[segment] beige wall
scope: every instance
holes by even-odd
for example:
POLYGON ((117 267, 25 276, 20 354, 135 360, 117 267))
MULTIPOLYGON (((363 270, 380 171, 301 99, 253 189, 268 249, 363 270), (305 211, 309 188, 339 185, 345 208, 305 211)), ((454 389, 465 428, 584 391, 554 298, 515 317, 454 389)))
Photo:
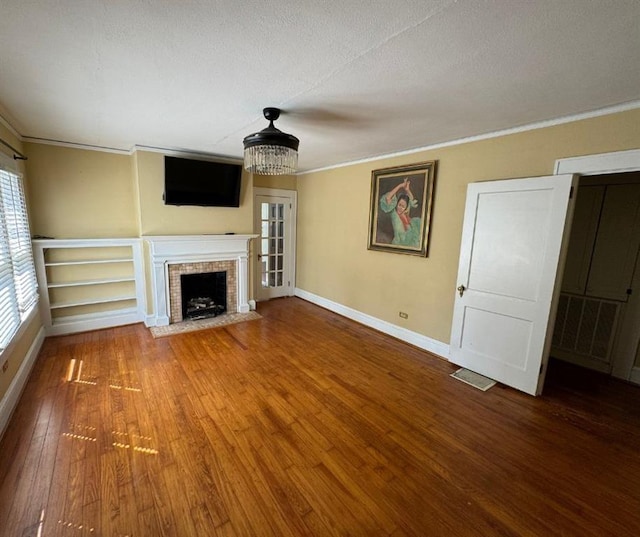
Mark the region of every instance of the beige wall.
MULTIPOLYGON (((27 163, 28 171, 29 206, 32 222, 32 233, 57 238, 137 237, 147 235, 179 235, 194 234, 251 233, 253 226, 252 181, 250 175, 243 173, 240 208, 166 206, 162 198, 164 190, 164 155, 160 153, 141 151, 128 155, 34 143, 26 143, 25 149, 29 159, 27 163)), ((282 185, 295 184, 295 178, 288 177, 275 182, 282 185)), ((148 305, 150 296, 147 289, 148 305)))
POLYGON ((33 233, 58 237, 92 237, 224 233, 252 233, 252 187, 295 189, 299 190, 297 287, 445 343, 449 341, 466 184, 473 181, 551 174, 555 160, 564 157, 620 150, 640 147, 640 110, 626 112, 497 138, 294 177, 243 176, 241 208, 172 207, 163 204, 163 154, 140 151, 132 156, 30 143, 23 145, 28 157, 27 184, 33 233), (438 160, 429 258, 423 258, 366 250, 369 212, 371 170, 418 161, 438 160), (403 320, 398 315, 399 310, 408 313, 410 318, 403 320))
MULTIPOLYGON (((253 185, 249 175, 243 171, 239 208, 216 207, 178 206, 165 205, 162 198, 164 190, 164 155, 153 152, 137 151, 134 156, 135 162, 133 175, 139 202, 139 214, 141 235, 178 235, 221 234, 229 232, 240 234, 252 234, 253 224, 253 185)), ((153 303, 151 285, 151 266, 149 253, 145 244, 147 311, 148 315, 153 312, 153 303)), ((250 286, 249 297, 253 296, 253 276, 250 271, 250 286)), ((253 263, 249 263, 249 270, 251 271, 253 263)))
POLYGON ((249 175, 243 171, 240 204, 240 208, 175 206, 164 205, 162 197, 164 190, 164 156, 158 153, 137 151, 137 170, 139 189, 141 229, 141 235, 221 234, 228 232, 241 233, 252 233, 252 219, 252 184, 249 175))
POLYGON ((137 150, 132 156, 105 152, 26 142, 28 189, 31 194, 29 204, 32 221, 32 233, 59 238, 132 237, 150 235, 215 234, 229 232, 250 234, 253 230, 253 186, 272 188, 296 189, 296 176, 252 176, 243 171, 240 208, 230 208, 182 206, 166 206, 162 198, 164 189, 164 154, 137 150))
POLYGON ((29 159, 26 166, 30 197, 30 206, 32 222, 32 233, 60 239, 65 238, 135 237, 139 234, 135 208, 134 184, 131 172, 131 157, 127 155, 33 143, 25 143, 25 150, 29 159))
POLYGON ((3 364, 8 361, 7 369, 4 373, 0 371, 0 402, 7 392, 12 382, 16 376, 23 362, 27 358, 27 354, 37 335, 42 328, 42 324, 39 314, 36 314, 32 321, 27 324, 21 329, 19 338, 14 339, 7 350, 8 352, 3 353, 0 360, 3 364))
MULTIPOLYGON (((36 314, 32 321, 25 326, 21 332, 21 336, 13 341, 9 348, 0 356, 0 402, 3 399, 8 389, 15 377, 38 333, 42 327, 42 323, 38 314, 36 314), (1 372, 1 366, 7 361, 7 371, 1 372)), ((25 149, 21 142, 7 129, 0 123, 0 137, 15 148, 24 153, 25 149)), ((27 199, 30 195, 27 181, 25 181, 27 199)), ((1 146, 0 151, 5 151, 4 146, 1 146)))
POLYGON ((470 143, 299 176, 297 181, 298 205, 297 287, 442 342, 449 344, 466 188, 469 182, 553 174, 555 159, 629 149, 640 147, 640 110, 627 112, 470 143), (436 181, 429 258, 423 258, 367 250, 367 240, 372 170, 427 160, 437 160, 436 181), (408 320, 400 319, 399 310, 408 313, 408 320))
POLYGON ((296 176, 287 175, 281 176, 273 176, 253 175, 253 187, 267 188, 291 190, 296 190, 297 181, 296 176))

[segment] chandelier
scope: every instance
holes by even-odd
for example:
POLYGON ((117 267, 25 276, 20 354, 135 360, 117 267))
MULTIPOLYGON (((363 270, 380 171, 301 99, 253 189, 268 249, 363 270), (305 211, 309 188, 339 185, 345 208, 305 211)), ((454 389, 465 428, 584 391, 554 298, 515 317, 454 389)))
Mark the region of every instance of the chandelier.
POLYGON ((285 133, 274 127, 273 122, 279 118, 281 109, 269 107, 263 109, 264 117, 270 122, 268 127, 258 132, 246 136, 243 141, 244 147, 244 168, 249 172, 262 175, 283 175, 294 174, 297 169, 299 139, 292 135, 285 133))

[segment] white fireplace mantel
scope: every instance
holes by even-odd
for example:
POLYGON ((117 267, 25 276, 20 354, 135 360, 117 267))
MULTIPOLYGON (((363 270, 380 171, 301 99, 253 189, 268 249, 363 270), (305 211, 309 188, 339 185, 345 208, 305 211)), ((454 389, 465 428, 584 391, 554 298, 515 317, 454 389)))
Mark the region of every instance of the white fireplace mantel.
POLYGON ((250 240, 258 235, 231 235, 193 235, 171 236, 143 236, 144 241, 148 244, 152 265, 152 290, 154 301, 154 312, 146 321, 147 326, 164 326, 169 324, 170 320, 168 265, 174 264, 232 260, 237 262, 237 312, 249 312, 248 295, 248 260, 250 240))

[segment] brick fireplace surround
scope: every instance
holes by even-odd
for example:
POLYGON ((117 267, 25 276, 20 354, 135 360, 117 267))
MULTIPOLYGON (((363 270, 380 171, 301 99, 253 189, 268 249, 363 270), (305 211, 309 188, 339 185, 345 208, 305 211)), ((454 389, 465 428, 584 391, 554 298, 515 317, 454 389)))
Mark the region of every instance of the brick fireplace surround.
POLYGON ((243 312, 249 312, 248 295, 248 260, 250 240, 258 235, 198 235, 196 236, 145 236, 144 240, 148 246, 153 267, 152 276, 152 289, 154 312, 146 317, 146 326, 165 326, 169 324, 182 321, 180 279, 180 275, 220 271, 227 271, 227 313, 243 312))
POLYGON ((182 299, 181 276, 189 274, 198 274, 216 272, 226 272, 227 293, 226 302, 226 313, 237 313, 237 272, 236 267, 237 263, 233 261, 212 261, 210 262, 172 264, 168 266, 169 278, 170 323, 175 323, 183 321, 182 308, 182 299))

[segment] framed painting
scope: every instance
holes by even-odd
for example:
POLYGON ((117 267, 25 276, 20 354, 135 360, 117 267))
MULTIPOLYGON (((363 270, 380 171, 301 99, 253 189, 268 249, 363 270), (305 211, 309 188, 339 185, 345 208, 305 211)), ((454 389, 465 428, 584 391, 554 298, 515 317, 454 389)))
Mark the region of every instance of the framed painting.
POLYGON ((435 169, 436 160, 409 165, 376 170, 372 172, 371 200, 369 230, 368 249, 427 257, 430 222, 432 210, 435 169))

